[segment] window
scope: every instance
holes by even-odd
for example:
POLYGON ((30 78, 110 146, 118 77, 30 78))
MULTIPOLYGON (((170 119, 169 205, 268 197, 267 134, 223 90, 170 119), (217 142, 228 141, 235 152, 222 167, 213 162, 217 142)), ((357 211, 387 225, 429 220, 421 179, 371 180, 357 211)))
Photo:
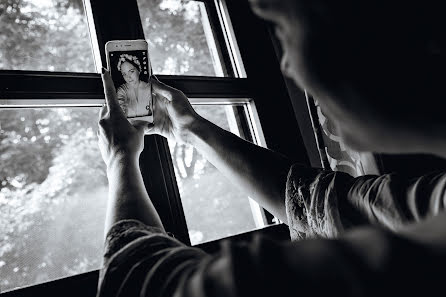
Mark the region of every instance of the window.
POLYGON ((0 169, 1 186, 0 195, 0 226, 0 271, 2 276, 0 283, 2 291, 17 287, 30 285, 99 268, 101 259, 98 255, 102 249, 103 229, 108 190, 105 169, 97 144, 96 128, 97 124, 98 108, 56 108, 52 109, 22 109, 0 110, 1 127, 0 132, 0 146, 2 165, 0 169))
MULTIPOLYGON (((188 229, 189 236, 192 245, 214 240, 253 230, 259 227, 264 227, 267 223, 263 210, 239 188, 235 187, 209 162, 194 148, 190 146, 169 141, 169 145, 188 229)), ((222 100, 197 100, 191 99, 195 110, 202 116, 222 128, 250 141, 255 141, 252 136, 253 128, 249 114, 250 101, 241 99, 235 100, 228 99, 222 100)))
MULTIPOLYGON (((185 92, 198 112, 218 125, 252 142, 270 147, 305 163, 305 150, 297 140, 300 134, 280 74, 278 64, 265 25, 253 17, 245 1, 219 0, 186 1, 182 0, 112 0, 108 1, 70 0, 0 0, 1 23, 0 62, 0 156, 2 163, 0 170, 0 210, 4 215, 0 219, 0 291, 6 291, 98 269, 100 264, 107 191, 105 171, 96 143, 98 108, 104 101, 100 76, 93 72, 105 63, 104 45, 108 40, 147 38, 153 59, 153 67, 160 80, 185 92)), ((258 228, 271 223, 271 216, 236 188, 230 193, 221 193, 229 184, 212 166, 191 148, 170 143, 160 136, 147 136, 141 159, 141 169, 146 187, 168 231, 186 243, 198 244, 258 228), (204 195, 213 195, 212 199, 203 200, 204 195), (202 208, 200 216, 195 213, 202 208)))

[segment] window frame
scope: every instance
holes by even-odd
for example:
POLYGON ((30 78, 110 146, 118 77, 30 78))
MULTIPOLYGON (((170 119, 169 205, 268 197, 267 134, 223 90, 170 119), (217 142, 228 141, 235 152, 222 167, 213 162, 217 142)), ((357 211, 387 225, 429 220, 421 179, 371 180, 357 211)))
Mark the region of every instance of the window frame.
MULTIPOLYGON (((265 143, 268 148, 288 156, 294 161, 310 166, 309 157, 280 67, 269 30, 269 24, 257 18, 250 9, 248 1, 232 0, 199 0, 206 4, 211 25, 221 50, 222 61, 230 77, 216 77, 157 75, 160 80, 183 91, 188 97, 199 98, 249 98, 255 104, 256 116, 261 124, 265 143)), ((32 102, 41 103, 43 99, 49 105, 60 106, 60 101, 79 106, 90 106, 104 101, 104 96, 101 79, 99 73, 68 73, 60 72, 0 70, 0 104, 3 97, 16 102, 32 102)), ((168 145, 166 139, 160 136, 145 136, 144 144, 146 149, 142 152, 140 160, 141 170, 146 188, 161 217, 167 231, 171 232, 182 242, 190 244, 188 232, 168 145)), ((106 65, 105 54, 105 43, 110 40, 119 39, 145 39, 136 0, 87 0, 83 3, 91 6, 91 16, 94 20, 89 19, 89 25, 94 25, 95 36, 90 36, 93 41, 96 37, 97 44, 92 46, 94 52, 99 52, 102 65, 106 65), (116 19, 126 19, 126 22, 116 22, 116 19)))

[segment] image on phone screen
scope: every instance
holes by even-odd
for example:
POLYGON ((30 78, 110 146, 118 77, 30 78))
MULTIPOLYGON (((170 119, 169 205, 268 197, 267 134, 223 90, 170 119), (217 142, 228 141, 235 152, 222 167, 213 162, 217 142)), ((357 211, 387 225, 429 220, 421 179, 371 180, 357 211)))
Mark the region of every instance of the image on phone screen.
POLYGON ((109 57, 109 68, 116 90, 118 101, 128 119, 135 118, 145 117, 146 121, 153 122, 152 97, 152 89, 149 80, 151 73, 150 61, 148 56, 148 52, 144 50, 133 50, 129 51, 113 51, 108 53, 109 57))

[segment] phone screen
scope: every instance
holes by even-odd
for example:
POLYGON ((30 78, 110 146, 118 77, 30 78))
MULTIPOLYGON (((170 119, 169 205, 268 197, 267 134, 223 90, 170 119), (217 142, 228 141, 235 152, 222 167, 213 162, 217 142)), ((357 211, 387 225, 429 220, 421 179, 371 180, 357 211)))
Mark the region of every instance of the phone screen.
POLYGON ((116 90, 119 103, 127 118, 139 118, 149 122, 153 122, 152 101, 152 89, 149 80, 151 74, 151 69, 150 62, 147 50, 132 50, 128 51, 112 51, 108 53, 109 63, 109 68, 116 90))

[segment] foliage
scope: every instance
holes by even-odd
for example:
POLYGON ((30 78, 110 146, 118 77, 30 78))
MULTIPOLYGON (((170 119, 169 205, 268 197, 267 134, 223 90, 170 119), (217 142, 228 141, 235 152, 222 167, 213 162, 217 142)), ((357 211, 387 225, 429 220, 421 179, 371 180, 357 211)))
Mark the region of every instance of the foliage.
POLYGON ((199 75, 206 76, 219 76, 218 72, 214 68, 219 66, 213 60, 203 27, 203 19, 206 15, 202 14, 201 7, 205 4, 195 1, 173 0, 158 0, 144 1, 142 0, 138 2, 141 19, 147 40, 149 44, 149 51, 151 58, 154 73, 167 74, 199 75))
MULTIPOLYGON (((107 182, 104 166, 97 147, 96 135, 98 110, 91 108, 59 108, 55 109, 16 109, 0 110, 0 291, 33 284, 99 268, 101 258, 103 231, 107 193, 107 182)), ((65 71, 92 72, 94 68, 82 0, 0 0, 0 69, 65 71)), ((209 240, 254 228, 246 197, 233 188, 194 148, 171 143, 171 149, 188 224, 194 242, 209 240)), ((217 75, 203 29, 200 8, 196 3, 180 0, 154 0, 139 2, 143 24, 148 35, 151 55, 156 72, 174 74, 217 75)), ((207 106, 198 108, 201 114, 229 130, 224 108, 207 106)))
POLYGON ((2 275, 8 275, 0 280, 2 289, 25 284, 27 285, 64 276, 75 270, 79 272, 99 267, 99 259, 96 254, 101 250, 102 229, 107 190, 104 166, 97 148, 97 142, 94 127, 96 126, 97 110, 82 109, 28 109, 26 110, 5 110, 0 112, 2 127, 0 134, 0 146, 3 165, 0 169, 0 178, 2 182, 0 193, 0 223, 1 227, 0 232, 0 270, 2 275), (93 209, 102 209, 99 215, 93 209))
POLYGON ((89 36, 86 20, 83 14, 82 0, 0 0, 0 23, 2 30, 0 37, 0 69, 29 70, 66 71, 87 72, 94 72, 94 65, 91 48, 88 40, 89 36))

